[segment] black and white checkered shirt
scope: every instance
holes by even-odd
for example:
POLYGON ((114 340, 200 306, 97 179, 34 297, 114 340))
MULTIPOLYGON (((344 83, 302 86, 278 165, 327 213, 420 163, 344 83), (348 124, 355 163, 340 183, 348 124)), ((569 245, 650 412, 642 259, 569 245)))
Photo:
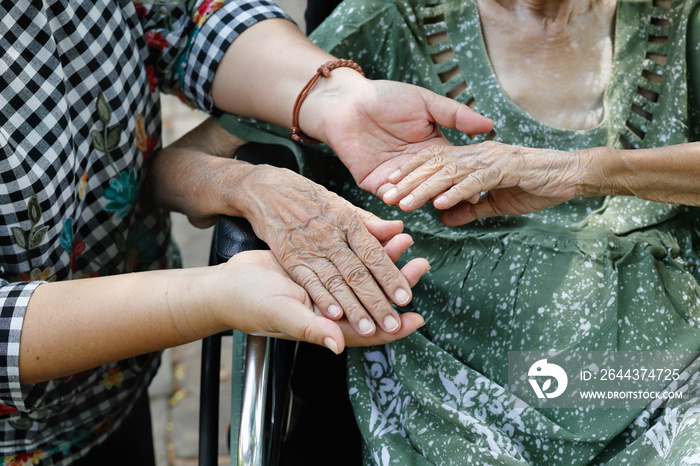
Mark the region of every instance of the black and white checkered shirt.
POLYGON ((205 111, 213 110, 210 89, 217 66, 226 48, 245 28, 265 18, 286 16, 271 0, 170 1, 134 0, 2 0, 0 10, 0 177, 0 419, 0 465, 69 464, 114 430, 153 376, 158 364, 157 354, 134 358, 47 383, 20 387, 18 361, 23 314, 32 292, 41 281, 64 280, 173 266, 167 214, 149 205, 139 194, 149 155, 159 148, 160 130, 159 90, 173 92, 205 111))

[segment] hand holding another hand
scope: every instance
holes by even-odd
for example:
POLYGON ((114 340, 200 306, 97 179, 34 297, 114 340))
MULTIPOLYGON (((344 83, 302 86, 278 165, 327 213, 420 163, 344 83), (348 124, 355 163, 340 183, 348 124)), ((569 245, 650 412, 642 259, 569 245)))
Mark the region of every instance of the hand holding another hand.
POLYGON ((528 148, 492 142, 460 147, 436 146, 404 162, 399 169, 387 177, 390 183, 383 187, 383 200, 390 205, 398 204, 401 209, 408 211, 414 210, 431 201, 436 208, 444 211, 441 215, 442 222, 449 226, 461 225, 480 218, 502 215, 518 215, 537 211, 566 201, 590 191, 587 187, 601 185, 591 168, 590 157, 586 151, 572 152, 528 148))
POLYGON ((382 188, 389 174, 397 170, 403 161, 436 145, 450 145, 438 126, 457 129, 468 134, 486 133, 492 129, 493 122, 454 100, 434 93, 420 87, 392 81, 374 81, 363 78, 357 72, 346 69, 333 70, 331 79, 320 80, 301 108, 301 127, 305 129, 308 121, 323 121, 322 129, 316 130, 313 124, 309 124, 313 136, 327 143, 335 152, 350 172, 359 187, 382 198, 383 192, 382 188))
POLYGON ((251 224, 257 236, 266 242, 284 269, 295 282, 303 286, 326 317, 336 320, 343 316, 361 337, 373 335, 377 325, 385 332, 394 334, 400 331, 402 322, 391 304, 407 305, 411 298, 411 284, 393 263, 412 242, 410 236, 401 233, 403 226, 401 222, 383 220, 353 205, 319 185, 288 170, 258 164, 232 187, 231 198, 251 224), (389 252, 401 251, 392 258, 389 252))
MULTIPOLYGON (((387 343, 408 335, 424 324, 422 317, 415 313, 405 313, 400 316, 402 326, 398 332, 390 334, 380 329, 371 336, 363 337, 358 335, 345 316, 337 322, 324 316, 312 302, 306 291, 289 277, 269 251, 248 251, 234 256, 217 270, 216 278, 224 280, 208 295, 214 296, 215 303, 211 308, 229 328, 235 328, 247 333, 310 342, 324 346, 337 354, 343 351, 345 346, 368 346, 387 343)), ((403 276, 412 287, 428 269, 427 260, 417 260, 407 264, 402 270, 403 276)), ((387 253, 397 260, 403 251, 400 247, 387 247, 387 253)))

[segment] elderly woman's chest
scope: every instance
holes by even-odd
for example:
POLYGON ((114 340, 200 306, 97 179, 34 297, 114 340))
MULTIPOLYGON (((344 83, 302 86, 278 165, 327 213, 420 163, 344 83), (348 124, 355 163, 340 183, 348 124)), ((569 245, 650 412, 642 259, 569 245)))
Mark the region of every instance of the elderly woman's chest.
POLYGON ((478 5, 482 34, 487 55, 496 78, 506 96, 521 109, 543 123, 554 127, 575 130, 585 130, 593 128, 601 123, 604 117, 604 95, 611 78, 613 59, 613 30, 616 2, 612 0, 598 2, 594 8, 578 10, 564 2, 552 12, 535 12, 524 9, 516 2, 506 9, 494 0, 479 0, 478 5))

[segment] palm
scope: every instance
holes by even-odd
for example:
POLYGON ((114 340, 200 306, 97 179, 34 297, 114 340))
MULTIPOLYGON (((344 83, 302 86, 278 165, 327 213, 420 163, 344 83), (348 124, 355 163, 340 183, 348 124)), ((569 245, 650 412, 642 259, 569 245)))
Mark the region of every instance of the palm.
POLYGON ((326 122, 328 142, 351 173, 359 187, 377 195, 380 188, 386 181, 388 175, 397 170, 404 160, 434 145, 450 145, 443 135, 438 126, 455 127, 465 132, 480 133, 491 130, 492 122, 453 100, 438 96, 423 89, 405 84, 383 81, 371 81, 368 90, 354 99, 349 99, 337 108, 326 122))

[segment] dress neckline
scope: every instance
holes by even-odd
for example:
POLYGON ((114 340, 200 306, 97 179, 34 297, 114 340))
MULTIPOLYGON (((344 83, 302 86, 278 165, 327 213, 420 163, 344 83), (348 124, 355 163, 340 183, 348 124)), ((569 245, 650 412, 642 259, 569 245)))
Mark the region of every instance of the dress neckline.
POLYGON ((425 39, 426 52, 433 60, 433 68, 442 84, 442 92, 494 119, 494 130, 487 135, 472 138, 473 143, 485 140, 521 140, 523 133, 531 134, 531 147, 547 147, 547 141, 557 140, 560 149, 603 145, 627 148, 640 147, 658 104, 664 65, 659 62, 668 57, 667 42, 672 6, 670 0, 619 0, 615 14, 614 51, 610 80, 604 94, 604 116, 601 122, 593 128, 579 130, 554 127, 538 120, 515 104, 506 94, 499 83, 487 52, 476 1, 459 1, 424 4, 417 8, 425 39), (428 45, 428 38, 432 36, 442 39, 428 45), (447 59, 436 64, 436 57, 447 57, 447 59), (569 141, 568 147, 561 147, 562 140, 569 141))

